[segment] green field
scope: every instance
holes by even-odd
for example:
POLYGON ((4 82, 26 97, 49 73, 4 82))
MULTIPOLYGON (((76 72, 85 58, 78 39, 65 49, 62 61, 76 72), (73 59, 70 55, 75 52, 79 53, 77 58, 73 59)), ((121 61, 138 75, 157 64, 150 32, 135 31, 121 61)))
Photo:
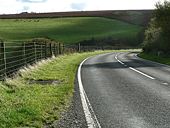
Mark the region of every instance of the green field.
POLYGON ((79 17, 77 18, 65 18, 43 19, 18 19, 20 20, 12 19, 0 19, 0 39, 7 41, 11 41, 26 40, 34 38, 49 38, 54 40, 57 41, 65 43, 75 43, 86 39, 97 38, 111 37, 120 38, 136 38, 136 35, 141 31, 142 27, 117 20, 95 17, 79 17))

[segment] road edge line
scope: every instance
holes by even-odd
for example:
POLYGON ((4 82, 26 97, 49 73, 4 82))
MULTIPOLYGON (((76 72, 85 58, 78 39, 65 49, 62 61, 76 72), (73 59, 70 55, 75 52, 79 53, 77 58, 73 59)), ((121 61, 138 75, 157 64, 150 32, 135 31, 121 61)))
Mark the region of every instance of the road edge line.
POLYGON ((87 58, 83 60, 80 64, 78 68, 78 72, 77 75, 79 88, 81 101, 82 102, 82 106, 84 111, 85 116, 88 128, 101 128, 101 127, 97 119, 96 115, 95 115, 91 105, 86 94, 84 89, 83 86, 81 78, 81 68, 84 62, 88 59, 90 58, 87 58), (92 115, 88 106, 90 106, 91 109, 95 118, 95 121, 92 116, 92 115))

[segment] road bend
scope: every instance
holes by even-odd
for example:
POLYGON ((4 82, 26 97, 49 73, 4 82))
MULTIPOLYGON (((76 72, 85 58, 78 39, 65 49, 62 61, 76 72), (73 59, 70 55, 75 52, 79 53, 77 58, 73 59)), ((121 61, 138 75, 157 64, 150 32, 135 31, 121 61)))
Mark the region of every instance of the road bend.
POLYGON ((81 74, 82 82, 83 86, 97 119, 100 124, 101 128, 170 128, 170 67, 138 58, 135 53, 111 53, 100 55, 90 58, 83 63, 81 70, 81 74))

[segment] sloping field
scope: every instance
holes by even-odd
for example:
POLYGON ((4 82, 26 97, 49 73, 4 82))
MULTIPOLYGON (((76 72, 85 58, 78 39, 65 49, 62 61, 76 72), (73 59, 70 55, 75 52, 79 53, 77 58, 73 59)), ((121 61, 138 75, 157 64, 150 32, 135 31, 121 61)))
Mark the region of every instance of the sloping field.
POLYGON ((122 11, 111 11, 113 12, 109 15, 107 15, 105 16, 109 18, 121 20, 129 23, 143 26, 146 26, 150 20, 153 14, 153 10, 124 10, 122 11))
POLYGON ((124 22, 116 20, 104 18, 94 17, 78 17, 76 18, 64 18, 42 19, 0 19, 0 39, 6 40, 7 41, 22 40, 26 40, 34 38, 49 38, 58 41, 66 43, 75 43, 86 39, 97 38, 113 37, 117 39, 120 38, 136 38, 137 34, 141 31, 142 27, 124 22))
POLYGON ((120 20, 125 21, 132 24, 140 25, 144 26, 147 25, 147 24, 151 17, 153 12, 153 10, 106 10, 102 11, 83 11, 65 12, 60 12, 42 13, 29 13, 25 12, 20 14, 16 14, 0 15, 0 18, 4 18, 13 19, 18 18, 16 19, 25 18, 53 18, 70 17, 104 17, 116 19, 120 20))

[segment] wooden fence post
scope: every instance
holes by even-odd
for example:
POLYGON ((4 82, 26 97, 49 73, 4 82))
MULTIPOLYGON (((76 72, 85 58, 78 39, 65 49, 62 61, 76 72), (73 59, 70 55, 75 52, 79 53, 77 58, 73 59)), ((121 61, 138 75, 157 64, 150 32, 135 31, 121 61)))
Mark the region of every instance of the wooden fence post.
POLYGON ((45 41, 45 58, 47 58, 47 43, 45 41))
POLYGON ((36 47, 36 42, 34 42, 34 50, 35 60, 36 63, 37 59, 37 55, 36 50, 37 52, 36 47))
POLYGON ((2 70, 1 68, 1 73, 0 76, 1 74, 0 80, 3 80, 6 75, 6 60, 5 53, 4 49, 5 51, 4 46, 4 42, 2 41, 0 41, 0 50, 1 64, 0 62, 1 66, 2 70))
POLYGON ((57 55, 56 52, 56 43, 54 43, 54 55, 56 56, 57 55))
POLYGON ((63 43, 62 48, 62 53, 63 55, 65 51, 65 47, 63 43))
POLYGON ((81 52, 81 46, 79 42, 78 47, 78 52, 81 52))
POLYGON ((59 54, 59 46, 57 41, 56 46, 56 53, 58 57, 59 54))
POLYGON ((59 43, 58 42, 59 54, 61 54, 61 44, 59 43))
POLYGON ((52 47, 52 43, 50 43, 50 57, 54 56, 53 55, 52 47))
POLYGON ((43 57, 43 43, 40 43, 41 49, 41 60, 43 57))
POLYGON ((6 58, 6 54, 5 43, 3 42, 1 42, 2 54, 4 67, 4 72, 3 73, 5 78, 7 75, 7 71, 6 58))
POLYGON ((3 68, 2 70, 3 64, 3 59, 4 61, 3 57, 3 53, 2 42, 0 39, 0 68, 1 66, 0 71, 0 80, 4 79, 3 78, 3 68))
POLYGON ((23 53, 24 65, 26 65, 26 52, 25 41, 23 44, 23 53))

